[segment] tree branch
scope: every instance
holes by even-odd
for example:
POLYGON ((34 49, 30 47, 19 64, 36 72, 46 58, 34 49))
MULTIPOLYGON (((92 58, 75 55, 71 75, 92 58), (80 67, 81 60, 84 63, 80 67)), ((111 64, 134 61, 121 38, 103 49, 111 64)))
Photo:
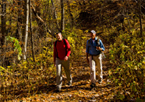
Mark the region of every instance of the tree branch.
POLYGON ((5 12, 4 14, 0 14, 0 16, 5 16, 6 14, 5 12))
POLYGON ((32 10, 35 16, 36 16, 38 20, 44 24, 48 33, 52 35, 51 31, 48 27, 46 23, 44 21, 38 14, 34 6, 31 4, 32 10))

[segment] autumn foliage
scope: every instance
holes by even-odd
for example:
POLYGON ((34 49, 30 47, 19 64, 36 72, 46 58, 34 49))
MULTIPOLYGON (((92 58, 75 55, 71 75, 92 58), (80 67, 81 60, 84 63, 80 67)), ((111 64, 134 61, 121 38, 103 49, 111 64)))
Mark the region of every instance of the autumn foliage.
POLYGON ((102 102, 107 101, 134 101, 141 102, 145 101, 145 47, 145 35, 144 31, 145 29, 144 8, 145 2, 142 0, 67 0, 31 0, 29 18, 31 18, 28 25, 28 39, 25 39, 26 15, 26 3, 22 0, 2 0, 0 9, 2 12, 0 13, 1 19, 0 39, 1 43, 0 54, 0 100, 9 102, 14 101, 32 101, 37 102, 46 101, 81 101, 98 101, 102 102), (53 64, 53 44, 56 39, 55 37, 55 33, 61 31, 64 38, 68 40, 71 46, 71 53, 70 57, 71 63, 71 70, 73 78, 73 84, 71 88, 66 85, 66 77, 63 70, 63 83, 62 92, 58 93, 55 92, 56 70, 53 64), (89 38, 87 32, 91 29, 96 30, 98 36, 103 42, 106 49, 104 53, 106 57, 103 61, 103 73, 104 79, 102 84, 96 83, 97 87, 93 90, 90 90, 90 82, 89 67, 86 61, 85 50, 86 42, 89 38), (64 3, 64 23, 61 19, 61 1, 64 3), (24 52, 26 41, 27 43, 27 52, 24 52), (24 60, 24 53, 26 54, 28 60, 24 60), (64 24, 64 30, 61 29, 61 24, 64 24))

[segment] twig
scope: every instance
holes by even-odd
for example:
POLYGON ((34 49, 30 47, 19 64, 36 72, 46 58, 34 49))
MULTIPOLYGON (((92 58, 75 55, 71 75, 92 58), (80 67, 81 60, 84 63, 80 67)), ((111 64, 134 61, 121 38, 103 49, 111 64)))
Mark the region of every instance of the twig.
POLYGON ((5 16, 6 14, 5 12, 4 14, 0 14, 0 16, 5 16))

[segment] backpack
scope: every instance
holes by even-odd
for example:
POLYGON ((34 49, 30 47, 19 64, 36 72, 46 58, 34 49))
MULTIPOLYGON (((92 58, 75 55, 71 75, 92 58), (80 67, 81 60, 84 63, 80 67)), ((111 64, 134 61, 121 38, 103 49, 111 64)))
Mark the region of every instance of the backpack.
MULTIPOLYGON (((96 44, 98 44, 100 47, 100 44, 99 40, 100 40, 97 36, 97 40, 95 40, 96 44)), ((88 44, 90 44, 90 38, 88 41, 88 44)))
MULTIPOLYGON (((63 39, 63 41, 65 45, 66 55, 67 53, 67 45, 65 39, 63 39)), ((55 43, 55 47, 56 47, 57 41, 56 39, 55 43)), ((56 50, 57 52, 57 49, 56 50)), ((58 56, 57 55, 57 57, 58 57, 58 56)))
MULTIPOLYGON (((98 44, 100 47, 100 43, 99 40, 100 40, 97 36, 97 40, 95 40, 96 44, 98 44)), ((107 58, 106 57, 105 54, 101 51, 103 59, 107 58)), ((90 44, 90 38, 88 41, 88 44, 90 44)))

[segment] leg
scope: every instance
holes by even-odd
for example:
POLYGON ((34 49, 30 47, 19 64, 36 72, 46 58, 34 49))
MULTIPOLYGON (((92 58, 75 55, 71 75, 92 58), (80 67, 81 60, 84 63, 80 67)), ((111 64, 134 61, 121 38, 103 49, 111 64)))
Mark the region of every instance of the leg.
POLYGON ((60 92, 61 89, 62 83, 62 70, 61 59, 60 61, 57 57, 56 62, 56 73, 57 75, 56 80, 57 88, 60 92))
POLYGON ((97 56, 95 60, 96 60, 97 66, 98 74, 101 80, 103 79, 102 68, 102 54, 98 55, 100 56, 97 56))
POLYGON ((70 85, 72 84, 72 78, 70 72, 70 65, 69 60, 65 61, 62 61, 62 65, 64 68, 67 79, 70 85))
POLYGON ((94 58, 93 60, 91 55, 89 59, 90 69, 90 75, 91 83, 96 83, 96 71, 94 58))

